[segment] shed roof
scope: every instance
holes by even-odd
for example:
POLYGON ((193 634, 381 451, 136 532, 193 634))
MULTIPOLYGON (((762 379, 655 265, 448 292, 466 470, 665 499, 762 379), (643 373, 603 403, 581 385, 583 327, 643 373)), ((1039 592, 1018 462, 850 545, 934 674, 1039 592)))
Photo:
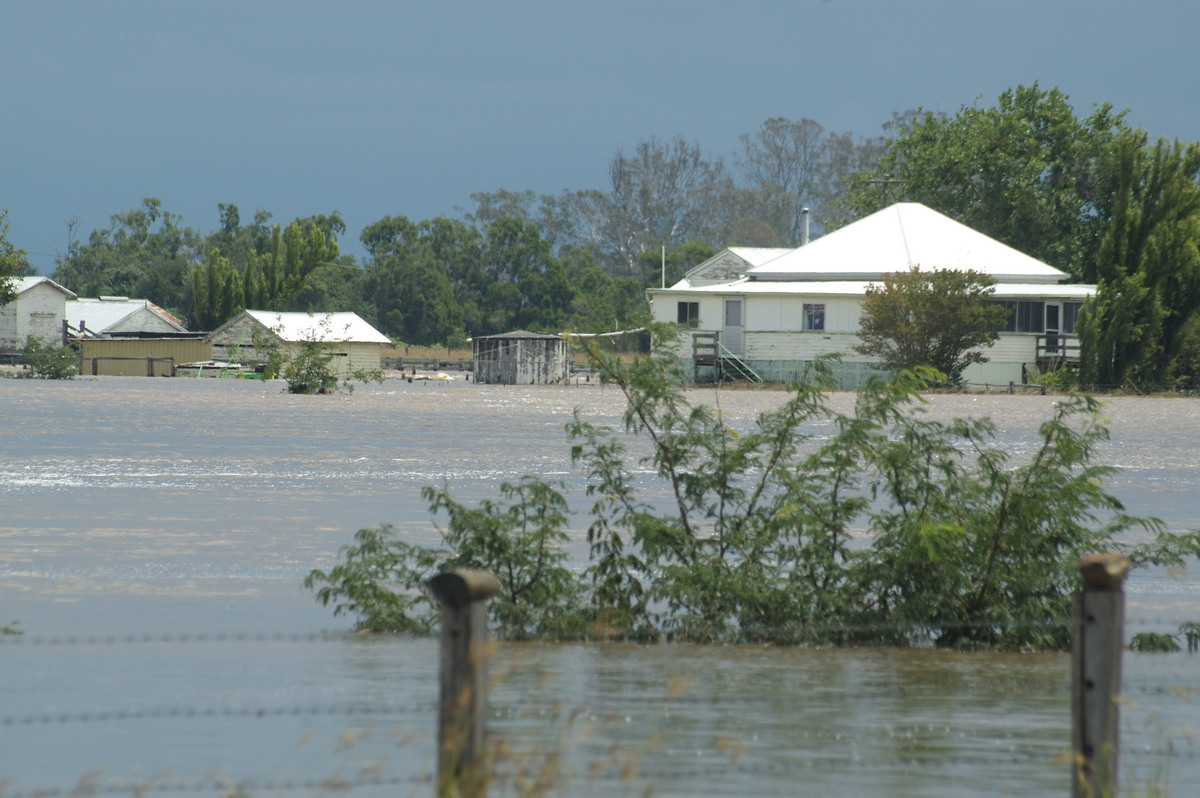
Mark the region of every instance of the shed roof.
POLYGON ((15 278, 15 292, 19 295, 42 283, 46 283, 64 293, 70 298, 74 298, 76 294, 48 277, 44 276, 23 276, 15 278))
POLYGON ((147 312, 158 318, 166 326, 177 332, 187 332, 179 319, 148 300, 123 297, 104 296, 99 298, 82 298, 67 302, 65 310, 66 320, 72 324, 79 324, 94 333, 102 333, 111 331, 120 326, 123 321, 140 312, 147 312))
POLYGON ((560 339, 562 335, 551 333, 541 333, 518 330, 499 334, 484 336, 474 336, 473 340, 507 338, 552 339, 560 339))
MULTIPOLYGON (((247 315, 280 337, 284 342, 294 342, 310 340, 323 341, 345 341, 355 343, 369 343, 390 344, 391 340, 353 312, 338 312, 319 314, 295 312, 281 312, 249 309, 238 315, 247 315)), ((235 318, 222 327, 229 325, 239 317, 235 318)))
POLYGON ((998 282, 1031 283, 1057 283, 1068 277, 1065 273, 962 224, 919 203, 897 203, 754 268, 747 272, 751 280, 872 280, 888 273, 907 272, 915 265, 925 269, 975 270, 993 276, 998 282))

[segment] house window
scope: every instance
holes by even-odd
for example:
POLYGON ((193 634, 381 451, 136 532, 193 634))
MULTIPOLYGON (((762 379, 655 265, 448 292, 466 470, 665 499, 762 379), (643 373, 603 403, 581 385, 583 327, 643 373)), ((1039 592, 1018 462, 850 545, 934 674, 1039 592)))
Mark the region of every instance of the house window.
POLYGON ((1044 333, 1044 319, 1045 305, 1044 301, 1008 300, 997 302, 1008 310, 1008 316, 1005 323, 999 328, 999 332, 1037 333, 1044 333))
POLYGON ((1062 332, 1068 334, 1074 334, 1076 331, 1076 326, 1080 310, 1082 306, 1082 302, 1064 302, 1062 304, 1062 332))
POLYGON ((807 303, 803 305, 803 329, 807 331, 823 331, 825 328, 825 306, 823 303, 819 304, 811 304, 807 303))
POLYGON ((690 327, 695 328, 699 326, 699 303, 680 301, 678 304, 678 323, 690 327))

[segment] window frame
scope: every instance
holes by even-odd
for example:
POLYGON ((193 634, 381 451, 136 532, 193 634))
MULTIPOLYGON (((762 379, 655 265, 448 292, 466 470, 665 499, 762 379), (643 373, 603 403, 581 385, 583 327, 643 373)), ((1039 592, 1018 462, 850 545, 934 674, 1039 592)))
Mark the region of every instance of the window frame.
POLYGON ((826 311, 826 303, 823 302, 819 303, 802 303, 802 330, 806 331, 821 332, 825 331, 826 311))
POLYGON ((699 305, 698 301, 679 300, 677 303, 677 323, 684 326, 694 329, 699 327, 700 323, 699 305))

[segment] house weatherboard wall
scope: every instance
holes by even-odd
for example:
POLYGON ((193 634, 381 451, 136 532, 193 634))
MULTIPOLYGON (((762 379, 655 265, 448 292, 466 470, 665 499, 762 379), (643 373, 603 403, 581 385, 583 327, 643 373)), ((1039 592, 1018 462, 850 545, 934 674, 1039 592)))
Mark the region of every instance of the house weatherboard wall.
POLYGON ((8 304, 0 307, 0 354, 13 355, 23 346, 29 336, 41 338, 55 346, 62 342, 66 303, 75 298, 75 294, 47 277, 17 277, 16 282, 16 298, 8 304))
POLYGON ((345 377, 355 372, 381 369, 381 348, 391 344, 391 340, 354 313, 346 312, 309 314, 254 310, 244 310, 207 336, 212 345, 212 356, 216 361, 255 364, 265 362, 268 356, 262 347, 272 345, 283 347, 286 358, 297 352, 305 341, 322 341, 335 344, 333 366, 339 377, 345 377))
MULTIPOLYGON (((914 265, 930 272, 935 269, 976 270, 997 280, 992 296, 1010 309, 1008 324, 995 344, 983 351, 989 362, 969 366, 962 377, 966 383, 1002 385, 1025 382, 1033 375, 1078 356, 1074 329, 1080 307, 1095 291, 1095 285, 1063 284, 1068 275, 917 203, 897 203, 799 248, 788 250, 727 249, 694 268, 677 285, 649 291, 654 321, 682 324, 687 329, 680 339, 680 354, 699 364, 741 365, 764 380, 784 382, 801 379, 817 358, 835 353, 843 359, 833 366, 835 377, 844 388, 860 388, 876 370, 870 358, 855 352, 863 299, 869 286, 880 283, 884 275, 909 271, 914 265), (714 340, 719 344, 716 356, 709 358, 714 340), (729 268, 740 261, 746 264, 743 269, 729 268)), ((698 364, 697 377, 709 376, 698 364)))

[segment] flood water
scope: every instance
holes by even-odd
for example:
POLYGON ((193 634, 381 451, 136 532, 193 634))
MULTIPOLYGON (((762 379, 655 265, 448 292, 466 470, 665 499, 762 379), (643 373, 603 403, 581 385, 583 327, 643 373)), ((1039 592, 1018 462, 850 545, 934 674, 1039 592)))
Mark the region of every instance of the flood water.
MULTIPOLYGON (((148 794, 270 794, 428 795, 435 761, 436 640, 353 635, 349 620, 315 604, 301 582, 312 567, 328 568, 357 529, 391 522, 415 543, 435 543, 438 533, 418 495, 423 486, 447 484, 461 500, 494 497, 499 483, 529 473, 558 476, 583 505, 581 476, 572 472, 563 427, 576 407, 595 422, 617 423, 623 402, 617 391, 589 386, 528 388, 393 380, 334 397, 289 396, 278 382, 103 378, 61 382, 0 380, 0 618, 24 633, 0 638, 0 797, 143 790, 148 794)), ((959 654, 926 650, 508 644, 493 659, 490 731, 510 748, 518 778, 549 767, 564 795, 870 795, 925 796, 1064 795, 1069 789, 1069 679, 1067 655, 959 654)), ((1122 397, 1106 404, 1112 436, 1100 458, 1123 469, 1111 486, 1133 514, 1161 516, 1174 531, 1200 528, 1200 401, 1122 397)), ((1142 792, 1161 781, 1171 796, 1191 795, 1200 781, 1200 742, 1195 735, 1200 655, 1126 653, 1122 726, 1122 785, 1142 792)), ((1200 577, 1192 570, 1136 572, 1129 579, 1127 631, 1175 631, 1182 621, 1200 620, 1200 577)), ((1053 396, 933 396, 931 415, 991 415, 1007 448, 1022 452, 1052 410, 1053 396)), ((780 392, 696 392, 740 425, 782 400, 780 392)), ((583 519, 571 552, 583 562, 583 519)))

